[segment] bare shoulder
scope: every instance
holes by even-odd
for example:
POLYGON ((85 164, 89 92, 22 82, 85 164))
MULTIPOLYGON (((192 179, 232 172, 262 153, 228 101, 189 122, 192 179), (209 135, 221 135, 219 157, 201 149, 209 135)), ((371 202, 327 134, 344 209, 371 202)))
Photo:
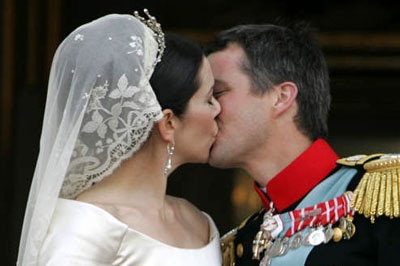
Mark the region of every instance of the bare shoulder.
POLYGON ((193 204, 186 199, 173 197, 169 197, 168 199, 175 210, 177 220, 179 220, 187 234, 191 236, 192 241, 198 241, 200 240, 203 245, 209 242, 210 234, 210 223, 208 219, 204 213, 193 204))

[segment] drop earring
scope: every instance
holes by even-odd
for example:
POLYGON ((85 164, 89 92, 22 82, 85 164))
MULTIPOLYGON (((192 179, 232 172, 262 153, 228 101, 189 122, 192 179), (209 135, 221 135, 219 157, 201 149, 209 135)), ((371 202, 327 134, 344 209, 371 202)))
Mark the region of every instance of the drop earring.
POLYGON ((175 150, 174 144, 172 144, 168 143, 167 146, 168 158, 164 168, 164 176, 167 176, 168 174, 168 173, 172 167, 172 158, 174 154, 174 148, 175 150))

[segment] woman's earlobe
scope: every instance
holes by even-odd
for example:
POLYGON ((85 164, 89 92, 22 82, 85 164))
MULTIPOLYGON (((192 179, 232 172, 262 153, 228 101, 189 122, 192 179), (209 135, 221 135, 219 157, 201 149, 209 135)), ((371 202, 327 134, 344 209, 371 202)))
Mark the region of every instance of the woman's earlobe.
POLYGON ((157 123, 157 127, 160 134, 161 138, 165 141, 173 143, 174 138, 174 134, 176 127, 176 117, 173 112, 173 111, 169 109, 162 110, 164 115, 162 119, 157 123))

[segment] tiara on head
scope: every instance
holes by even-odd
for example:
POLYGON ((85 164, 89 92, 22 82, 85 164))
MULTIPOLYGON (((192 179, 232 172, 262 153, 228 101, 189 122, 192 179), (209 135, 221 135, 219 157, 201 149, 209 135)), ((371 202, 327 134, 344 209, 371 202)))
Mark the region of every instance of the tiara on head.
POLYGON ((164 34, 162 30, 161 26, 157 21, 155 17, 150 15, 149 11, 146 8, 142 11, 147 15, 148 19, 147 20, 139 15, 138 11, 134 11, 134 16, 147 26, 149 28, 153 31, 156 40, 158 44, 158 51, 156 60, 154 63, 154 67, 159 61, 160 63, 165 47, 166 47, 164 34))

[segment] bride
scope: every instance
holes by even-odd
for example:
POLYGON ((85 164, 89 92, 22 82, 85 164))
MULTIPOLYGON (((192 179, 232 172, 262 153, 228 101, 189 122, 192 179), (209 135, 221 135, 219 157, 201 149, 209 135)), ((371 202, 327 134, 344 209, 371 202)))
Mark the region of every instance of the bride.
POLYGON ((53 60, 48 87, 48 92, 38 159, 26 210, 17 265, 221 265, 219 234, 213 220, 186 200, 166 195, 167 177, 176 168, 185 163, 206 163, 218 129, 215 119, 220 111, 220 106, 213 96, 214 79, 208 62, 199 47, 185 38, 175 35, 164 35, 155 19, 145 11, 148 17, 112 14, 100 18, 76 29, 59 46, 53 60))

